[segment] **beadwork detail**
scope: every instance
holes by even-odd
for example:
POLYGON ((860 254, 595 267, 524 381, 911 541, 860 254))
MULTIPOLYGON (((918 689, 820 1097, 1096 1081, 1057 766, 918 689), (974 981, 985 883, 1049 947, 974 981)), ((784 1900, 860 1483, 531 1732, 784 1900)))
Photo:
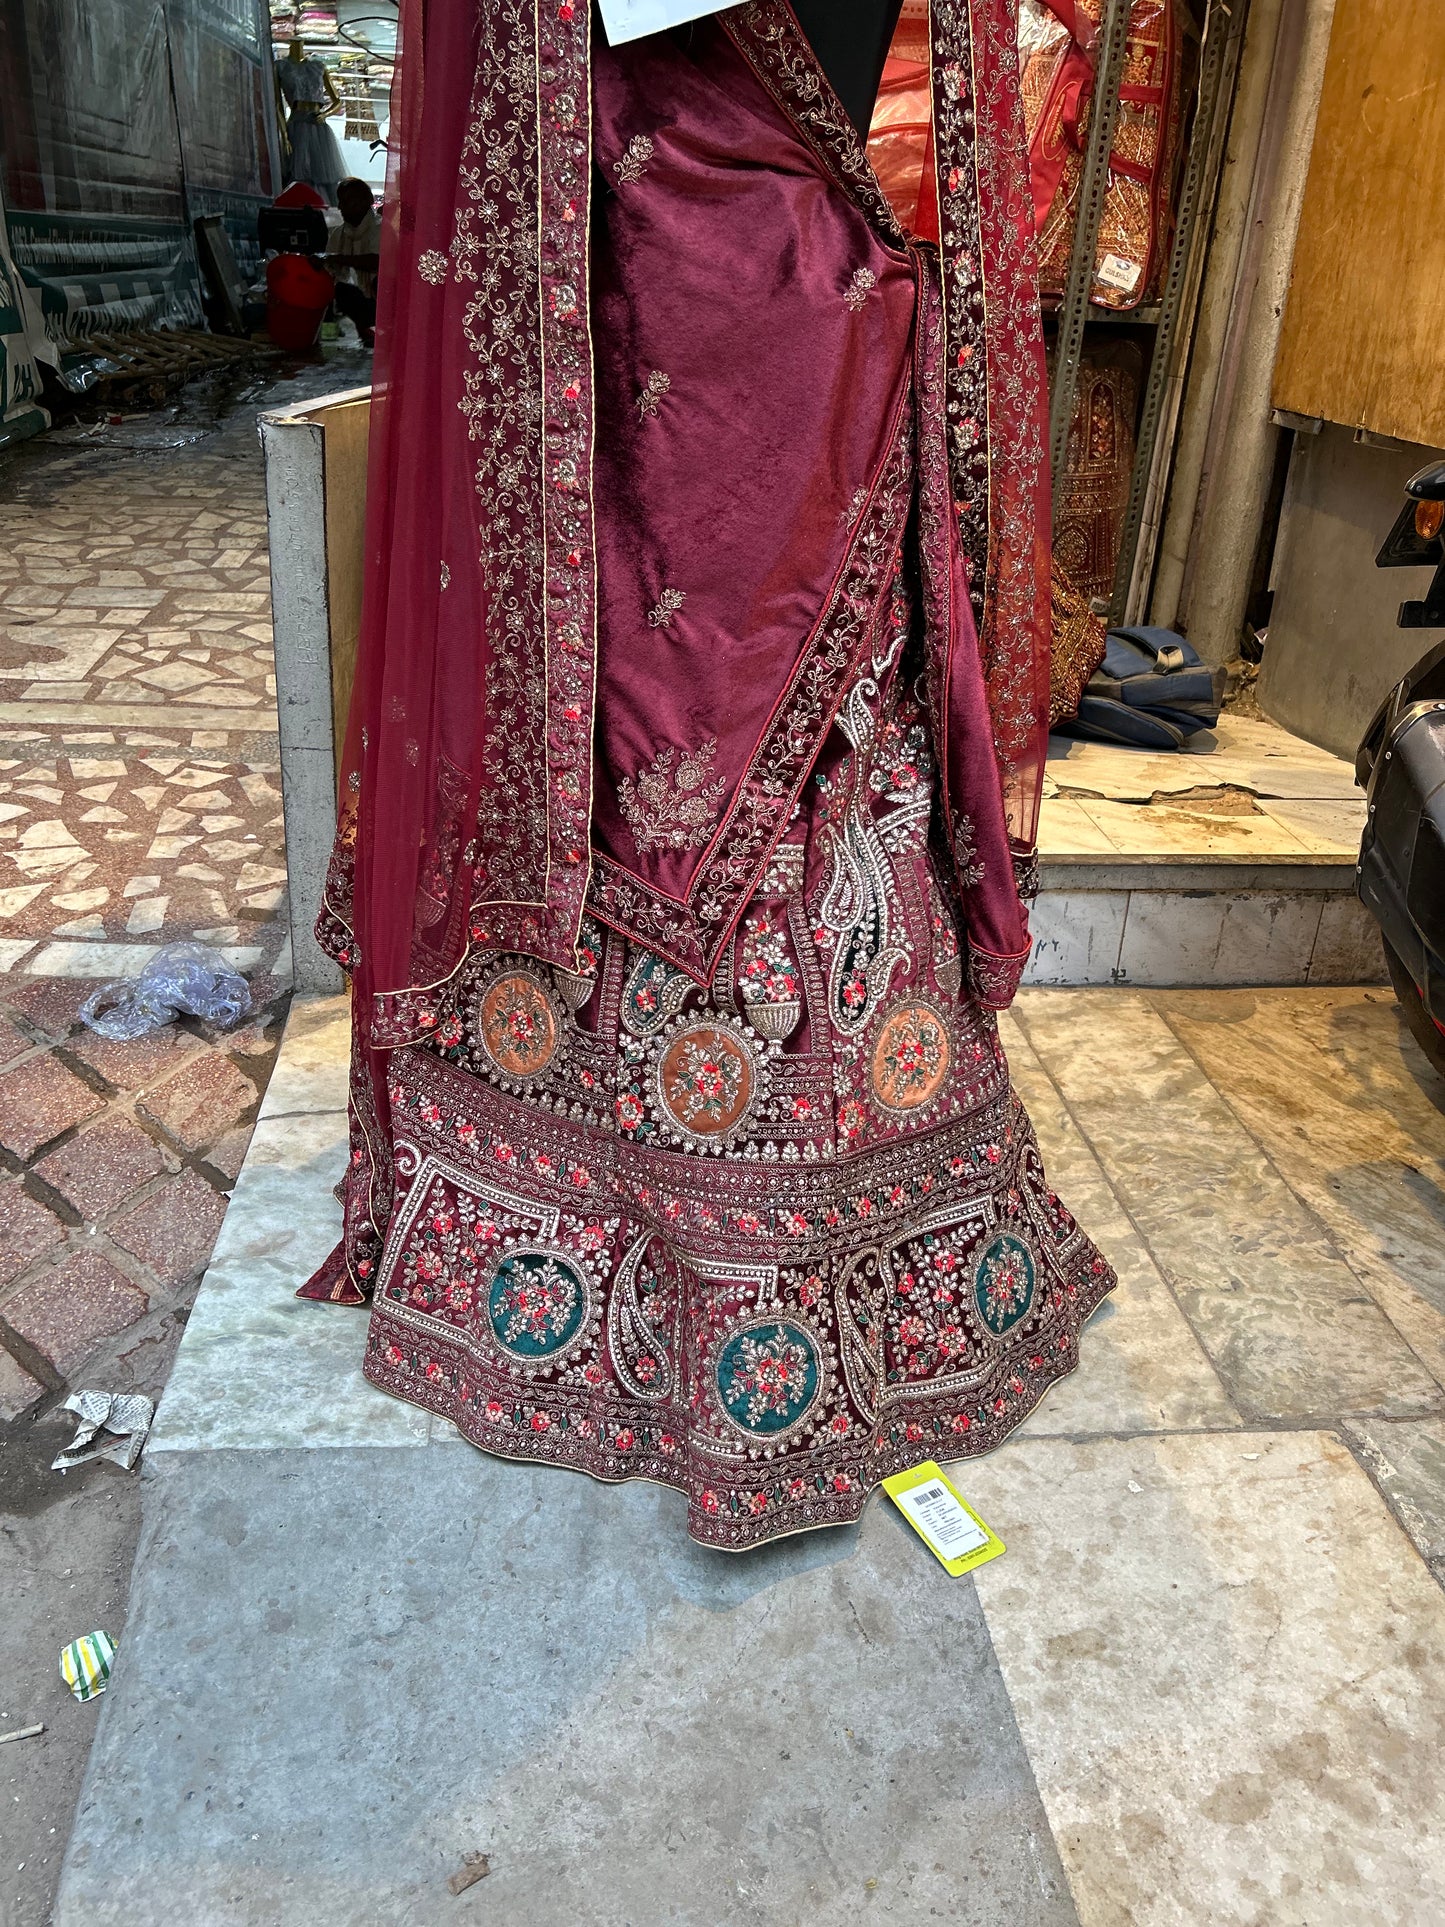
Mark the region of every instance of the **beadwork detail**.
POLYGON ((438 286, 446 281, 448 273, 448 259, 446 254, 436 250, 426 250, 419 255, 417 262, 418 272, 422 279, 434 286, 438 286))

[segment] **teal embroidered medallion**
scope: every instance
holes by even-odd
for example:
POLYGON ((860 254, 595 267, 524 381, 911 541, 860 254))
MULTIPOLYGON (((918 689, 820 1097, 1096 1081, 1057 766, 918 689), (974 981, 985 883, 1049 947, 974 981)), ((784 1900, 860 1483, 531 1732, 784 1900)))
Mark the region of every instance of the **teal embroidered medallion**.
POLYGON ((1004 1233, 997 1236, 983 1249, 975 1266, 974 1285, 977 1308, 986 1326, 996 1335, 1003 1335, 1024 1316, 1033 1302, 1036 1280, 1034 1259, 1025 1243, 1014 1234, 1004 1233))
POLYGON ((818 1354, 814 1342, 801 1328, 789 1323, 769 1321, 740 1330, 724 1345, 715 1370, 718 1390, 725 1410, 738 1426, 766 1438, 792 1427, 807 1412, 817 1395, 819 1384, 818 1354))
POLYGON ((496 1342, 517 1358, 530 1361, 549 1357, 565 1349, 580 1331, 586 1311, 587 1293, 581 1274, 567 1258, 545 1250, 522 1250, 511 1253, 500 1262, 489 1291, 488 1312, 496 1342))

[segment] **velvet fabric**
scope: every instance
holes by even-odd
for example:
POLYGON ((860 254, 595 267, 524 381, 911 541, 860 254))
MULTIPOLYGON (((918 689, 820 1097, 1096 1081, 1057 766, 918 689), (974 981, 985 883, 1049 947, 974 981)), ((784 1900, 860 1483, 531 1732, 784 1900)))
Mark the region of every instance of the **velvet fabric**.
POLYGON ((387 201, 369 484, 367 585, 336 848, 317 934, 353 978, 362 1190, 354 1208, 380 1233, 392 1190, 385 1055, 434 1031, 441 994, 470 957, 516 953, 574 971, 587 912, 707 986, 800 803, 847 692, 878 651, 901 563, 917 587, 925 697, 939 772, 936 834, 960 914, 972 993, 997 1008, 1013 996, 1030 944, 1015 872, 1031 860, 1046 737, 1050 619, 1042 348, 1012 10, 1007 0, 939 0, 904 10, 927 79, 928 130, 892 204, 785 0, 762 0, 616 50, 594 44, 585 0, 408 0, 394 110, 400 168, 387 201))

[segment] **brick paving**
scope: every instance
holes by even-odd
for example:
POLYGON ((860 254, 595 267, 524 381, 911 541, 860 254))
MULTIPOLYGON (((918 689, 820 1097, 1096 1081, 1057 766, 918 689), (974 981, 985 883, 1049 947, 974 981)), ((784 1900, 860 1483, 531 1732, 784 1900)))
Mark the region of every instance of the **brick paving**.
POLYGON ((0 1425, 29 1425, 79 1386, 158 1391, 217 1234, 271 1067, 288 1000, 287 906, 263 481, 255 414, 366 380, 366 361, 346 352, 222 404, 202 388, 172 407, 113 426, 64 428, 0 455, 0 1425), (109 1042, 79 1023, 79 1006, 98 981, 134 973, 159 944, 188 936, 222 949, 252 981, 256 1012, 230 1037, 189 1019, 131 1043, 109 1042))
MULTIPOLYGON (((24 1010, 26 984, 0 977, 0 1018, 27 1041, 27 1052, 0 1079, 0 1347, 10 1353, 10 1368, 0 1365, 0 1400, 9 1419, 81 1378, 111 1390, 131 1383, 130 1360, 140 1345, 153 1379, 155 1334, 178 1332, 220 1227, 226 1200, 271 1064, 288 1000, 286 987, 273 978, 256 984, 258 1015, 237 1037, 211 1036, 191 1019, 134 1045, 105 1044, 74 1019, 63 1028, 52 1013, 38 1023, 24 1010)), ((78 1005, 92 984, 68 983, 68 1000, 78 1005)))

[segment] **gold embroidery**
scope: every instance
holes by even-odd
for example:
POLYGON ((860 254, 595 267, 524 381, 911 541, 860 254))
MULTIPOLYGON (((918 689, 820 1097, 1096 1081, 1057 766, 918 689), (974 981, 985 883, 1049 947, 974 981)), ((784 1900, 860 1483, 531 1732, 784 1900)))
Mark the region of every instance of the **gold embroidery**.
POLYGON ((692 751, 684 752, 679 763, 674 746, 662 748, 649 767, 639 772, 634 780, 624 778, 618 786, 618 803, 640 853, 660 849, 686 850, 704 845, 712 832, 726 785, 724 780, 708 781, 717 745, 715 737, 692 751))
POLYGON ((629 142, 622 158, 613 164, 620 185, 634 184, 647 172, 647 164, 653 157, 655 150, 653 141, 647 135, 635 135, 629 142))
POLYGON ((848 287, 843 296, 844 303, 854 313, 861 311, 871 292, 877 285, 877 277, 875 272, 868 268, 860 268, 854 271, 848 287))
POLYGON ((670 626, 674 615, 683 607, 686 599, 685 592, 670 587, 663 589, 656 605, 649 613, 648 618, 649 625, 655 628, 670 626))
POLYGON ((448 264, 446 255, 436 250, 426 250, 418 258, 417 265, 418 271, 422 278, 433 286, 441 285, 447 278, 448 264))
POLYGON ((670 377, 663 371, 653 370, 649 374, 636 402, 640 418, 658 415, 661 398, 670 390, 670 377))

